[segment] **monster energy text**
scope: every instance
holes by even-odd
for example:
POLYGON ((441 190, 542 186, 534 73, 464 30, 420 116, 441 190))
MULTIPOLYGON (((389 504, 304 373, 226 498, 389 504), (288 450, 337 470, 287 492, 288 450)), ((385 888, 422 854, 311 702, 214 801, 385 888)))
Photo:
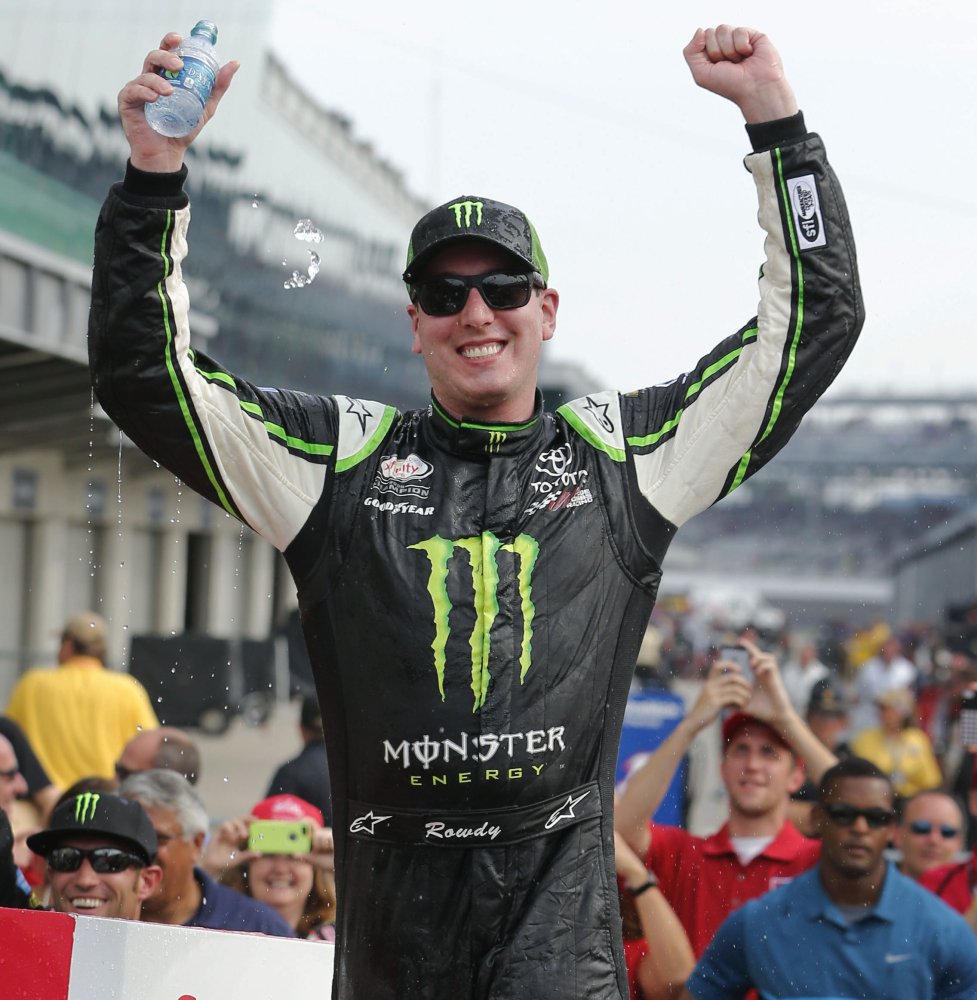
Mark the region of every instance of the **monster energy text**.
POLYGON ((427 588, 433 603, 435 634, 432 646, 440 700, 445 701, 444 682, 447 643, 450 633, 449 617, 452 607, 447 588, 449 566, 456 551, 467 553, 471 571, 475 620, 469 642, 471 650, 471 686, 474 696, 473 712, 477 712, 485 703, 490 678, 489 667, 492 626, 499 614, 498 590, 500 581, 499 553, 511 553, 518 567, 517 576, 523 621, 523 633, 520 645, 520 684, 524 681, 531 664, 532 627, 535 611, 532 599, 532 575, 539 549, 538 542, 528 534, 520 534, 510 543, 504 544, 491 532, 483 532, 480 536, 451 540, 436 536, 409 546, 427 554, 431 571, 427 588))
POLYGON ((500 752, 511 760, 520 752, 532 755, 566 749, 563 737, 566 727, 560 726, 542 730, 532 730, 525 732, 491 734, 487 733, 471 736, 465 732, 460 733, 458 739, 433 739, 427 734, 414 741, 403 740, 395 746, 390 740, 383 740, 384 763, 398 762, 405 770, 411 766, 412 761, 418 763, 426 770, 434 763, 440 761, 446 764, 453 760, 464 762, 471 760, 484 763, 491 760, 500 752))

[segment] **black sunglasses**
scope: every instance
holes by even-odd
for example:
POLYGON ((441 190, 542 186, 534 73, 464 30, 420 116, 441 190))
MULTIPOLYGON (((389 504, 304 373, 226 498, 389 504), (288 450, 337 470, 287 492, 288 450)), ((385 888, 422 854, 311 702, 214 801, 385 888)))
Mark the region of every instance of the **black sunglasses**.
POLYGON ((828 803, 823 805, 824 810, 831 821, 838 826, 849 827, 853 825, 858 817, 863 817, 870 828, 875 829, 880 829, 889 825, 894 821, 894 812, 877 807, 873 807, 866 809, 859 809, 846 803, 828 803))
POLYGON ((534 288, 545 288, 546 284, 538 272, 522 273, 511 273, 503 271, 491 271, 480 275, 466 276, 446 275, 433 277, 414 283, 411 287, 411 300, 430 316, 445 316, 457 314, 464 308, 471 288, 477 288, 486 304, 494 310, 508 310, 523 307, 528 303, 534 288))
POLYGON ((78 872, 83 860, 87 858, 93 870, 98 874, 117 873, 132 867, 144 868, 146 863, 142 858, 121 849, 110 847, 102 847, 86 850, 75 847, 66 846, 52 849, 46 858, 48 866, 53 870, 60 873, 78 872))
MULTIPOLYGON (((931 821, 921 820, 917 820, 910 823, 909 826, 912 833, 920 835, 927 835, 932 832, 934 825, 931 821)), ((943 824, 938 826, 939 832, 944 839, 950 839, 960 835, 961 829, 948 824, 943 824)))

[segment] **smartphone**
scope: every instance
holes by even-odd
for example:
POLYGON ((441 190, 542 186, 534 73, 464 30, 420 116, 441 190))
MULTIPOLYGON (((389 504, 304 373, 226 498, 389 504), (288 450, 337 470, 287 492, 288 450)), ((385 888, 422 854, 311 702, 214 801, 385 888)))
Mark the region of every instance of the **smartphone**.
POLYGON ((733 662, 738 666, 742 675, 752 684, 754 679, 750 664, 749 653, 744 647, 737 645, 728 645, 720 647, 718 659, 733 662))
POLYGON ((248 846, 249 850, 256 851, 267 854, 305 854, 311 852, 312 840, 312 827, 310 822, 306 820, 287 821, 283 820, 253 820, 250 824, 248 846))
POLYGON ((959 718, 959 724, 960 742, 966 746, 977 746, 977 691, 967 690, 961 695, 961 708, 959 718))

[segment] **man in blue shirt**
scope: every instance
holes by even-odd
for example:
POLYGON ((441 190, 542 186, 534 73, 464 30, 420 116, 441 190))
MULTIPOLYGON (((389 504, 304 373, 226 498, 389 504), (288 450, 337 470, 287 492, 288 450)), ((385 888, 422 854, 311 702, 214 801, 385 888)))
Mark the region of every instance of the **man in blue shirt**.
POLYGON ((158 861, 163 873, 159 887, 143 904, 142 920, 151 922, 226 930, 246 931, 293 938, 296 933, 274 909, 211 879, 198 865, 209 824, 207 813, 198 795, 183 775, 171 770, 154 769, 132 774, 120 784, 119 795, 140 802, 151 820, 158 842, 158 861))
POLYGON ((887 776, 870 762, 852 757, 827 770, 821 782, 815 816, 822 838, 820 865, 786 885, 747 904, 727 918, 686 984, 682 1000, 738 1000, 754 987, 762 999, 800 998, 804 1000, 973 1000, 977 995, 977 952, 970 929, 958 915, 887 862, 883 856, 894 822, 892 786, 887 776))

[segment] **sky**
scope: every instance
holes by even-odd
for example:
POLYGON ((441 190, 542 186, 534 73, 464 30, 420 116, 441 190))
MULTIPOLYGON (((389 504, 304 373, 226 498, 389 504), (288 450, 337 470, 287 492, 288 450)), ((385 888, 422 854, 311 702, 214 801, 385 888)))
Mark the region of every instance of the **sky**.
POLYGON ((293 75, 321 104, 349 116, 355 134, 401 171, 410 190, 435 205, 461 194, 485 195, 523 207, 539 232, 561 300, 556 338, 547 346, 553 359, 583 364, 606 387, 628 389, 672 378, 755 314, 762 245, 752 181, 741 165, 749 147, 738 108, 694 86, 681 53, 696 27, 726 22, 762 29, 776 44, 810 129, 821 134, 845 192, 857 245, 867 316, 862 338, 833 391, 974 393, 974 331, 970 297, 977 216, 976 7, 959 0, 894 0, 883 7, 835 0, 805 5, 776 2, 637 4, 630 0, 461 3, 444 0, 368 0, 344 6, 322 0, 277 0, 269 42, 293 75))

